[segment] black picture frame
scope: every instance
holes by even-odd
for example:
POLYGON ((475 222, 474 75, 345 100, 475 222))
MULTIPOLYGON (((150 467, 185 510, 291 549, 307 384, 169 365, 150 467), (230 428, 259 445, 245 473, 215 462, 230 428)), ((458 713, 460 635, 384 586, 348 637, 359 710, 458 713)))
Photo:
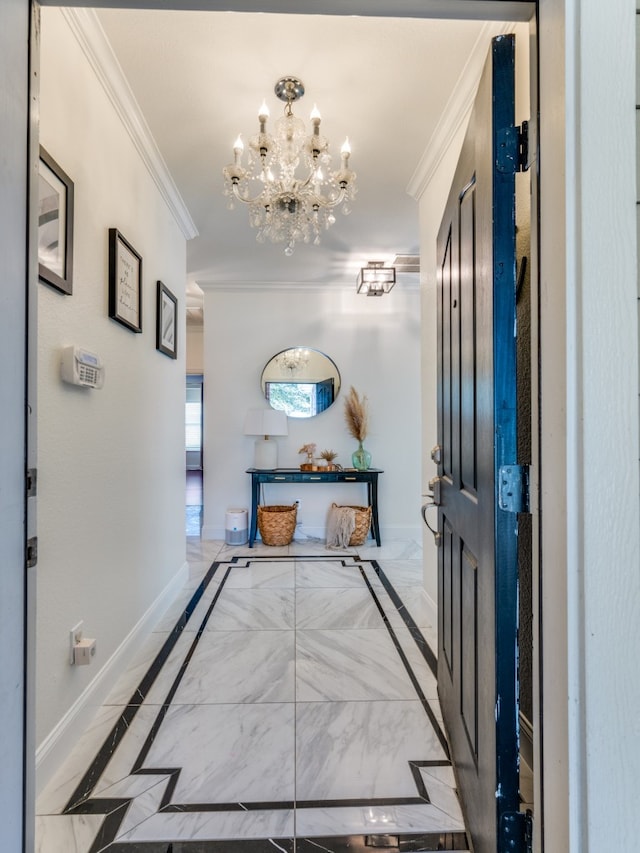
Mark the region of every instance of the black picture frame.
POLYGON ((142 333, 142 257, 125 237, 115 228, 109 228, 109 317, 113 319, 134 333, 142 333))
POLYGON ((73 285, 74 190, 74 182, 41 145, 39 152, 38 248, 38 271, 39 279, 65 295, 72 295, 73 285))
POLYGON ((156 337, 156 349, 171 358, 177 359, 177 298, 162 281, 158 280, 157 285, 156 337))

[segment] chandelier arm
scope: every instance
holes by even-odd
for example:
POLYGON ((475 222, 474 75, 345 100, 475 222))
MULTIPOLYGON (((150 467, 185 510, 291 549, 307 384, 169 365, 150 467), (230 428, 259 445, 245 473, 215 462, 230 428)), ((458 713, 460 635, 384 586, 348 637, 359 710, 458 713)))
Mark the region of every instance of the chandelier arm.
POLYGON ((304 181, 298 180, 294 182, 293 191, 297 192, 304 191, 312 182, 313 177, 316 171, 312 169, 307 177, 304 181))
POLYGON ((264 191, 259 194, 253 198, 247 198, 240 194, 237 184, 232 184, 231 188, 234 198, 239 201, 245 204, 255 204, 260 203, 264 195, 264 191))
MULTIPOLYGON (((324 196, 320 193, 310 193, 307 195, 317 200, 317 204, 322 208, 337 206, 343 202, 347 193, 348 185, 340 183, 337 195, 333 196, 324 196)), ((303 194, 307 187, 313 184, 313 177, 316 170, 312 170, 304 181, 296 181, 291 191, 295 195, 303 194)))
MULTIPOLYGON (((313 193, 312 196, 315 202, 321 207, 331 207, 340 205, 346 197, 347 187, 340 187, 337 195, 328 197, 318 193, 313 193)), ((235 199, 246 204, 253 204, 260 203, 263 199, 266 201, 264 190, 256 196, 247 198, 240 193, 238 183, 232 183, 231 189, 235 199)), ((298 183, 295 189, 291 190, 293 195, 297 195, 311 183, 311 176, 303 183, 298 183)))
POLYGON ((320 207, 327 208, 338 206, 343 202, 346 196, 347 188, 345 187, 341 187, 337 195, 328 197, 314 193, 313 197, 315 201, 320 207))

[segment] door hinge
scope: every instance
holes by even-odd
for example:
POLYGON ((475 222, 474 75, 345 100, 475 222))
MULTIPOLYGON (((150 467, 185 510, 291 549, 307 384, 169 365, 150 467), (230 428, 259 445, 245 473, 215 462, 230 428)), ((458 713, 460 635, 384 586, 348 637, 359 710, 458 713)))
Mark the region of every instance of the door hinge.
POLYGON ((499 507, 502 511, 517 513, 526 513, 530 512, 529 487, 529 465, 504 465, 499 468, 499 507))
POLYGON ((26 474, 26 498, 35 497, 37 494, 37 468, 28 468, 26 474))
POLYGON ((499 850, 510 851, 514 851, 514 853, 531 853, 533 846, 533 817, 531 811, 529 810, 525 812, 506 812, 502 814, 501 823, 501 829, 502 843, 499 850))
POLYGON ((26 568, 32 568, 37 564, 38 554, 38 541, 37 537, 31 537, 26 544, 26 551, 25 555, 26 561, 26 568))
POLYGON ((521 126, 514 126, 498 129, 497 134, 496 168, 501 172, 511 174, 528 170, 529 166, 529 122, 524 120, 521 126))

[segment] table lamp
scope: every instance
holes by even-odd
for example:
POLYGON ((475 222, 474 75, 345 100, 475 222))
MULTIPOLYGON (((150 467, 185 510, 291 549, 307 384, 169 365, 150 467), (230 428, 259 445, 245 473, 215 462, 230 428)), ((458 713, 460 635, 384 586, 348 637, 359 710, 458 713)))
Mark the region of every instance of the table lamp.
POLYGON ((244 435, 261 436, 255 442, 254 468, 261 470, 268 470, 277 468, 277 461, 278 447, 276 441, 269 436, 288 436, 287 416, 284 412, 272 409, 250 409, 247 413, 244 425, 244 435))

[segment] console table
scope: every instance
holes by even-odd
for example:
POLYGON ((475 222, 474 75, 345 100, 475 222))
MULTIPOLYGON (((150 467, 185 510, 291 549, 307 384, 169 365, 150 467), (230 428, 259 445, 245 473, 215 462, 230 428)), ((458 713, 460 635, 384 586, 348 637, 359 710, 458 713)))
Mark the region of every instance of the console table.
POLYGON ((251 468, 246 473, 250 474, 252 483, 251 506, 251 515, 249 537, 249 547, 253 547, 257 530, 257 509, 259 502, 261 484, 270 483, 349 483, 353 482, 366 483, 368 503, 372 508, 371 521, 371 529, 377 545, 381 544, 380 530, 378 516, 378 475, 384 472, 380 469, 369 469, 365 471, 358 471, 354 469, 349 469, 338 471, 302 471, 298 469, 274 469, 266 470, 251 468))

